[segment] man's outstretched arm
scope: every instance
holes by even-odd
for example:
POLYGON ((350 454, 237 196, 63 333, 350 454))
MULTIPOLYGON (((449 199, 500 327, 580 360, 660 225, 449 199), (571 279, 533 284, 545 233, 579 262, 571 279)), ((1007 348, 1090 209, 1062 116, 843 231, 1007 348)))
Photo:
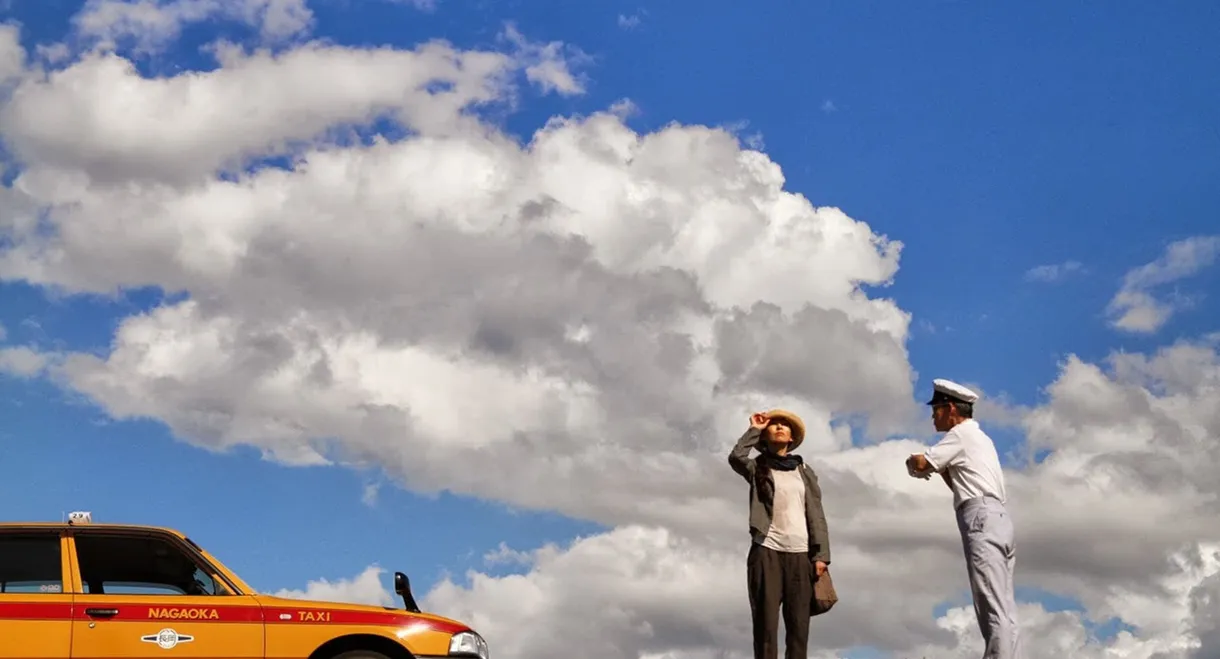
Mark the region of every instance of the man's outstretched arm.
POLYGON ((931 473, 938 472, 951 491, 953 487, 948 471, 948 465, 943 465, 939 468, 927 459, 926 453, 917 453, 909 456, 906 463, 911 476, 927 479, 931 477, 931 473))
POLYGON ((943 472, 958 461, 962 456, 964 448, 959 437, 954 432, 949 432, 937 443, 921 453, 910 454, 906 462, 909 473, 914 477, 927 478, 934 472, 943 472))

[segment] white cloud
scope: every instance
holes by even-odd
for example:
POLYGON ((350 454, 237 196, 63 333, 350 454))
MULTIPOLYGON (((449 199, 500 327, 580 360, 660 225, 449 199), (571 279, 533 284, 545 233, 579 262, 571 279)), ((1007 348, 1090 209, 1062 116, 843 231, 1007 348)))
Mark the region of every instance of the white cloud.
POLYGON ((510 549, 503 541, 496 550, 486 553, 483 558, 484 562, 488 565, 511 564, 529 565, 533 563, 532 553, 510 549))
POLYGON ((311 28, 315 16, 303 0, 87 0, 81 11, 73 17, 73 24, 80 36, 97 41, 103 48, 112 49, 128 42, 139 52, 158 51, 177 37, 186 25, 217 19, 235 20, 258 29, 263 38, 270 41, 279 41, 304 34, 311 28))
MULTIPOLYGON (((716 550, 675 538, 660 529, 623 527, 607 534, 578 540, 568 547, 547 546, 532 553, 529 573, 494 577, 472 571, 463 586, 445 578, 419 600, 423 610, 459 618, 484 633, 494 651, 510 656, 570 657, 572 636, 582 639, 584 656, 620 659, 655 656, 689 659, 708 657, 749 658, 749 622, 740 552, 716 550), (575 632, 559 636, 547 632, 557 627, 575 632)), ((1154 598, 1131 597, 1131 607, 1169 607, 1159 613, 1168 623, 1161 635, 1123 631, 1101 643, 1089 627, 1103 621, 1075 611, 1049 612, 1037 604, 1023 604, 1020 608, 1026 656, 1092 659, 1188 659, 1199 649, 1198 629, 1215 629, 1214 607, 1207 606, 1220 584, 1220 546, 1212 546, 1183 563, 1182 575, 1156 581, 1163 591, 1154 598)), ((970 659, 983 651, 973 612, 969 605, 950 608, 931 625, 922 623, 929 610, 913 584, 904 584, 899 597, 879 583, 865 592, 840 586, 841 607, 812 621, 813 657, 840 657, 836 649, 878 642, 877 636, 866 636, 849 621, 898 614, 891 646, 877 648, 894 657, 919 656, 970 659), (909 619, 919 619, 913 627, 901 627, 909 619)), ((365 588, 306 589, 325 598, 361 603, 390 601, 391 595, 380 583, 366 578, 372 567, 354 581, 365 581, 365 588)), ((836 583, 855 587, 868 573, 842 579, 836 570, 836 583)))
POLYGON ((377 483, 369 483, 364 486, 362 494, 362 502, 367 506, 372 507, 376 507, 379 497, 381 484, 377 483))
POLYGON ((629 15, 619 14, 617 18, 617 23, 619 27, 628 30, 632 30, 638 27, 642 21, 642 17, 646 12, 642 11, 629 15))
MULTIPOLYGON (((843 213, 787 191, 781 168, 722 129, 675 124, 642 134, 623 123, 627 104, 579 118, 555 118, 522 144, 475 118, 469 110, 514 99, 513 71, 547 90, 579 92, 560 45, 530 46, 510 27, 512 53, 472 52, 436 42, 408 51, 300 44, 274 56, 219 49, 219 69, 146 80, 119 55, 86 54, 47 78, 29 73, 0 112, 0 130, 25 167, 0 198, 0 276, 75 294, 154 286, 186 296, 124 320, 103 353, 40 353, 21 346, 1 352, 7 372, 47 376, 91 398, 114 418, 155 418, 200 448, 249 445, 289 464, 375 464, 399 483, 418 490, 442 489, 565 513, 613 527, 564 547, 500 548, 486 558, 525 564, 525 574, 441 582, 424 601, 485 630, 499 656, 570 657, 573 637, 589 658, 746 656, 744 487, 724 458, 751 410, 774 404, 801 410, 810 425, 804 452, 822 476, 842 604, 814 625, 821 649, 874 645, 899 655, 970 656, 977 641, 966 610, 931 618, 936 604, 960 597, 966 584, 947 489, 907 478, 901 460, 919 444, 899 439, 852 446, 851 414, 871 440, 927 428, 906 353, 910 316, 891 299, 869 297, 861 288, 893 279, 902 245, 843 213), (350 145, 343 130, 383 114, 414 129, 406 138, 350 145), (243 172, 242 164, 280 154, 291 164, 243 172)), ((1207 439, 1220 433, 1220 363, 1214 343, 1179 343, 1151 356, 1117 355, 1103 367, 1071 358, 1035 409, 994 405, 1004 423, 1022 422, 1034 447, 1054 450, 1049 459, 1011 474, 1021 582, 1080 599, 1093 619, 1119 615, 1139 630, 1107 644, 1087 640, 1079 616, 1026 610, 1034 656, 1185 658, 1172 644, 1206 637, 1220 626, 1189 604, 1212 596, 1216 459, 1207 439)), ((388 603, 376 567, 351 580, 313 582, 290 596, 388 603)))
POLYGON ((573 66, 589 62, 591 58, 579 49, 558 41, 552 41, 548 43, 535 43, 528 40, 511 22, 504 28, 503 37, 516 47, 515 56, 525 62, 525 72, 528 79, 546 91, 553 91, 565 96, 579 95, 585 93, 585 82, 582 77, 572 71, 573 66))
POLYGON ((723 129, 728 131, 737 137, 748 149, 761 151, 765 149, 765 141, 761 131, 755 131, 748 133, 744 132, 749 128, 749 120, 739 120, 741 121, 730 122, 722 126, 723 129))
MULTIPOLYGON (((25 346, 0 348, 0 374, 22 377, 32 377, 40 374, 48 363, 46 356, 25 346)), ((0 332, 0 339, 3 339, 2 332, 0 332)))
POLYGON ((317 601, 345 602, 378 606, 393 606, 395 602, 392 593, 385 589, 381 582, 383 569, 376 565, 368 567, 354 578, 331 581, 323 579, 309 581, 304 589, 283 589, 269 594, 278 597, 317 601))
POLYGON ((20 30, 18 26, 11 24, 0 24, 0 89, 10 84, 24 73, 27 58, 26 53, 20 43, 20 30))
POLYGON ((422 11, 431 11, 437 8, 437 0, 385 0, 394 4, 399 4, 411 6, 422 11))
POLYGON ((1083 272, 1083 266, 1079 261, 1069 260, 1062 263, 1042 265, 1032 268, 1025 273, 1025 278, 1028 281, 1045 282, 1055 282, 1063 279, 1070 275, 1083 272))
MULTIPOLYGON (((1021 614, 1028 657, 1191 659, 1219 650, 1213 602, 1220 591, 1220 534, 1213 529, 1219 487, 1213 476, 1220 462, 1209 441, 1220 432, 1220 356, 1215 345, 1181 343, 1151 356, 1113 355, 1106 369, 1074 359, 1065 363, 1046 404, 1029 412, 1025 423, 1033 446, 1055 451, 1040 464, 1009 472, 1018 534, 1018 578, 1021 584, 1081 600, 1087 612, 1048 612, 1037 605, 1022 605, 1021 614), (1114 616, 1135 627, 1102 643, 1088 629, 1114 616)), ((507 656, 564 657, 564 641, 544 632, 549 628, 575 629, 592 642, 589 656, 622 658, 667 652, 673 657, 748 656, 748 611, 744 588, 744 551, 738 528, 722 521, 707 524, 704 535, 678 533, 659 527, 634 525, 526 553, 503 546, 493 554, 529 566, 526 573, 497 577, 473 571, 460 581, 443 580, 420 600, 426 609, 472 621, 507 656), (710 654, 714 648, 733 648, 736 652, 710 654)), ((931 656, 966 659, 982 652, 971 608, 955 607, 934 621, 927 615, 938 602, 964 596, 965 576, 946 491, 899 475, 896 465, 914 446, 895 441, 822 455, 835 553, 833 571, 842 601, 834 611, 813 623, 818 648, 873 645, 896 656, 931 656)))
POLYGON ((515 55, 488 51, 458 51, 444 42, 429 42, 413 50, 358 49, 312 43, 275 54, 264 51, 248 53, 228 44, 213 48, 220 69, 161 78, 142 78, 133 63, 113 53, 89 53, 65 69, 26 79, 0 113, 0 130, 29 169, 19 189, 44 199, 49 195, 73 195, 82 191, 37 189, 41 186, 72 187, 137 180, 146 185, 198 186, 221 169, 234 173, 263 157, 305 155, 311 147, 349 136, 350 128, 385 116, 437 139, 480 130, 462 113, 483 103, 506 100, 507 76, 521 68, 539 85, 565 93, 579 91, 559 54, 560 42, 536 46, 514 30, 515 55))
POLYGON ((1198 236, 1173 242, 1167 246, 1160 258, 1130 271, 1124 277, 1121 288, 1110 302, 1107 309, 1113 327, 1130 332, 1149 333, 1157 331, 1178 311, 1192 305, 1191 296, 1180 296, 1171 300, 1159 299, 1152 294, 1152 289, 1192 276, 1214 263, 1220 251, 1220 236, 1198 236))
MULTIPOLYGON (((498 87, 497 77, 505 72, 511 60, 497 53, 458 53, 445 44, 433 43, 413 51, 363 50, 311 44, 275 56, 265 52, 249 54, 227 47, 217 51, 222 67, 212 72, 153 79, 141 77, 131 63, 117 55, 90 55, 42 80, 30 80, 18 88, 0 116, 0 127, 19 157, 31 166, 23 181, 32 195, 79 194, 85 190, 41 190, 37 186, 90 186, 90 179, 102 182, 142 181, 145 195, 157 193, 154 184, 195 185, 221 168, 238 169, 257 158, 278 154, 296 144, 309 143, 329 129, 390 115, 419 130, 441 132, 464 123, 457 113, 469 105, 494 98, 498 87), (429 93, 429 84, 448 84, 445 91, 429 93)), ((161 194, 176 195, 176 190, 165 189, 161 194)))

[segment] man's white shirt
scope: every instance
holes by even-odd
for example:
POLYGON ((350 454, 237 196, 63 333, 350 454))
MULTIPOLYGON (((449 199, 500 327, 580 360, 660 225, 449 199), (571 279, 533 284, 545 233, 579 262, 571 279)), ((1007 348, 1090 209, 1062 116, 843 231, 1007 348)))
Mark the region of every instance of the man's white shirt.
POLYGON ((965 500, 988 495, 996 498, 1003 503, 1007 501, 1005 481, 997 451, 992 440, 973 419, 968 419, 951 428, 939 442, 924 452, 926 458, 936 472, 947 471, 954 495, 955 507, 965 500))

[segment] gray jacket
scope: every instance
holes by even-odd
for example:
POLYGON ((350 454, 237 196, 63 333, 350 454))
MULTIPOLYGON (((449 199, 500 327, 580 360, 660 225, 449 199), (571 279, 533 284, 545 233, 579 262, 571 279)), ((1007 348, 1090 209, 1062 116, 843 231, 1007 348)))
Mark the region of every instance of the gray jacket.
MULTIPOLYGON (((750 451, 758 445, 762 430, 751 427, 740 438, 729 454, 728 461, 733 470, 746 479, 750 487, 749 527, 752 537, 763 537, 769 531, 772 519, 772 501, 770 497, 760 496, 758 480, 755 476, 757 465, 756 459, 750 456, 750 451)), ((830 549, 828 527, 823 509, 821 491, 816 473, 808 464, 803 464, 800 469, 806 487, 805 500, 806 521, 809 540, 809 552, 812 560, 830 564, 830 549)), ((769 491, 774 493, 774 481, 768 473, 770 484, 769 491)))

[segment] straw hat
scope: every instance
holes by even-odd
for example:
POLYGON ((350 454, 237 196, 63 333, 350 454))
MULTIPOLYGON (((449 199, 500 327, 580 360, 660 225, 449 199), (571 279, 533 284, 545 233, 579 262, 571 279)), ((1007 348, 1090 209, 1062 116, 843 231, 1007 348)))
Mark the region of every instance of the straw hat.
POLYGON ((803 441, 805 436, 805 426, 802 419, 796 413, 781 409, 774 409, 764 413, 770 420, 777 420, 781 419, 786 421, 791 425, 793 441, 787 450, 792 451, 799 447, 803 441))

